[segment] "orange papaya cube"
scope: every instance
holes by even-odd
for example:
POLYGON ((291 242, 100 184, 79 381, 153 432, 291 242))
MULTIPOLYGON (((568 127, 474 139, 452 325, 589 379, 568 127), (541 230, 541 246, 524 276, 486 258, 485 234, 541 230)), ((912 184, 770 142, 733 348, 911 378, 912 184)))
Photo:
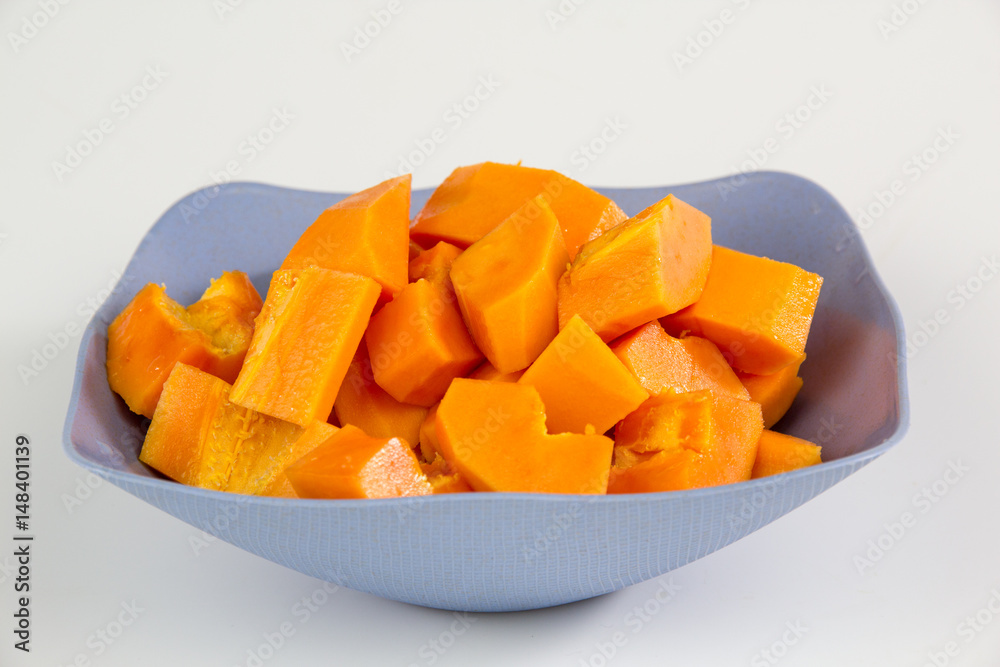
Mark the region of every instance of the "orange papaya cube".
POLYGON ((164 385, 162 395, 152 419, 139 457, 141 461, 179 482, 208 489, 248 493, 255 493, 265 488, 290 460, 281 458, 301 433, 301 429, 294 425, 235 405, 229 400, 230 384, 197 368, 178 362, 164 385))
POLYGON ((560 328, 572 317, 578 314, 605 342, 647 322, 680 310, 698 300, 706 281, 712 256, 711 223, 709 216, 669 194, 662 200, 583 246, 570 267, 560 279, 558 300, 560 328))
POLYGON ((547 434, 545 409, 538 391, 528 385, 460 378, 453 381, 437 410, 436 427, 441 455, 476 491, 492 491, 605 494, 614 441, 602 435, 566 433, 554 435, 547 434))
POLYGON ((616 427, 615 463, 610 475, 608 493, 632 493, 679 490, 726 484, 750 479, 759 438, 763 428, 760 406, 754 402, 702 390, 694 392, 661 394, 651 398, 616 427))
POLYGON ((411 232, 412 238, 423 246, 444 240, 463 249, 480 239, 533 197, 541 194, 545 196, 561 225, 568 254, 572 258, 583 243, 621 222, 627 217, 612 200, 557 172, 514 165, 486 162, 456 169, 434 192, 415 220, 411 232))
POLYGON ((254 331, 254 321, 262 307, 262 300, 246 273, 239 271, 231 271, 212 281, 210 286, 197 301, 186 309, 190 321, 193 325, 209 334, 215 347, 221 352, 212 356, 209 366, 204 370, 230 383, 234 382, 241 368, 254 331))
POLYGON ((346 425, 306 455, 285 469, 285 473, 300 498, 378 498, 429 495, 433 490, 409 444, 400 438, 376 438, 351 425, 346 425))
POLYGON ((579 316, 574 316, 558 334, 519 379, 518 384, 530 385, 536 388, 544 403, 549 433, 569 432, 586 433, 590 428, 599 433, 603 433, 642 404, 650 395, 608 347, 579 316))
POLYGON ((162 287, 151 283, 143 287, 108 327, 107 373, 111 389, 122 396, 131 411, 151 418, 166 379, 177 362, 182 362, 209 372, 228 382, 234 381, 240 370, 252 336, 255 318, 261 309, 261 300, 245 273, 235 271, 225 273, 210 286, 198 301, 186 309, 168 296, 162 287))
POLYGON ((338 427, 322 421, 316 420, 304 429, 301 434, 287 451, 286 463, 281 470, 258 494, 263 496, 297 498, 298 496, 284 471, 287 466, 308 454, 334 434, 338 429, 338 427))
POLYGON ((615 340, 610 347, 615 354, 650 394, 655 396, 666 391, 685 392, 707 389, 728 394, 738 398, 749 399, 750 395, 717 347, 712 342, 702 338, 691 336, 675 338, 666 333, 658 321, 654 320, 615 340))
POLYGON ((406 174, 352 195, 325 210, 309 228, 303 233, 284 260, 281 269, 299 269, 312 266, 367 276, 377 281, 382 288, 382 300, 387 301, 407 284, 407 267, 409 252, 409 217, 411 176, 406 174))
POLYGON ((543 197, 536 197, 529 201, 491 231, 470 246, 452 265, 451 278, 461 310, 476 344, 493 366, 503 374, 526 368, 558 333, 557 298, 557 283, 567 264, 568 259, 559 223, 543 197))
POLYGON ((409 281, 414 282, 422 278, 453 291, 452 281, 449 274, 453 263, 461 254, 462 250, 446 242, 439 242, 430 249, 422 251, 410 261, 408 269, 409 281))
POLYGON ((798 360, 786 366, 775 373, 764 375, 755 375, 737 372, 739 379, 749 393, 750 399, 761 404, 763 413, 765 429, 769 429, 782 418, 788 410, 803 385, 803 379, 797 375, 801 365, 805 358, 804 354, 798 360))
POLYGON ((426 462, 433 462, 437 456, 439 456, 440 448, 436 430, 436 419, 437 409, 439 404, 436 404, 429 409, 424 421, 421 425, 419 436, 419 450, 420 458, 426 462))
POLYGON ((765 429, 760 437, 755 460, 752 471, 752 478, 759 478, 790 471, 821 463, 821 447, 806 440, 765 429))
POLYGON ((231 400, 244 407, 303 426, 317 419, 325 421, 332 410, 335 398, 362 337, 380 292, 378 284, 372 278, 315 267, 275 271, 262 311, 257 319, 254 335, 242 369, 232 389, 231 400))
POLYGON ((334 412, 341 425, 351 424, 361 429, 370 436, 384 438, 398 436, 415 446, 419 440, 420 428, 428 412, 428 408, 399 402, 383 390, 375 381, 366 344, 360 344, 339 391, 334 406, 334 412))
POLYGON ((426 474, 427 478, 433 489, 433 494, 457 493, 474 491, 471 487, 458 472, 453 469, 439 454, 429 463, 420 463, 421 470, 426 474))
POLYGON ((684 330, 713 341, 736 369, 752 374, 763 375, 774 373, 799 359, 803 353, 823 279, 794 265, 715 246, 712 256, 711 268, 703 293, 696 303, 663 319, 664 328, 675 336, 684 330))
POLYGON ((471 379, 488 380, 510 382, 517 382, 523 374, 525 370, 520 370, 507 373, 502 373, 495 368, 489 361, 485 361, 467 376, 471 379))
POLYGON ((424 279, 407 285, 392 302, 385 305, 372 319, 365 337, 376 382, 397 401, 428 407, 441 399, 452 379, 463 376, 480 363, 483 357, 468 333, 452 293, 424 279))

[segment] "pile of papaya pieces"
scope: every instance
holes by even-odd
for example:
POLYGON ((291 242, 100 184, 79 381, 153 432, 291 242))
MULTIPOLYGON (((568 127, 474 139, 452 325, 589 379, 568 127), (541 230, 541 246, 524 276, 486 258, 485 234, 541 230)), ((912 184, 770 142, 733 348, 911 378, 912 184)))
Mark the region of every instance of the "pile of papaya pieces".
POLYGON ((139 459, 169 478, 188 485, 236 493, 308 498, 377 498, 480 491, 592 494, 670 491, 733 483, 820 463, 820 446, 769 429, 784 415, 803 384, 798 372, 823 278, 796 266, 713 245, 709 216, 671 194, 630 218, 612 200, 555 171, 488 162, 457 169, 437 188, 411 224, 409 175, 395 178, 346 198, 318 215, 275 269, 263 301, 244 272, 230 271, 213 280, 200 300, 184 308, 155 283, 144 286, 108 328, 107 370, 110 385, 132 411, 152 418, 139 459))

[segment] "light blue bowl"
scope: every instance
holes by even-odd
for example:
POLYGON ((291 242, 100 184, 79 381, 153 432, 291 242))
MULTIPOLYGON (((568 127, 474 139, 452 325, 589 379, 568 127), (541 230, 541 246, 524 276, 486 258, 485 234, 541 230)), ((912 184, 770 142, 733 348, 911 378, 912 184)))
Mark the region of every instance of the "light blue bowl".
MULTIPOLYGON (((600 595, 661 575, 736 541, 795 508, 875 459, 901 438, 908 424, 903 327, 897 309, 881 282, 849 216, 827 192, 808 180, 782 173, 762 172, 744 177, 659 188, 601 189, 631 215, 671 192, 711 215, 716 243, 801 266, 825 278, 802 370, 805 386, 778 429, 822 444, 825 464, 778 476, 722 487, 679 492, 593 497, 532 494, 459 494, 413 499, 327 501, 249 497, 191 488, 165 479, 138 461, 146 424, 110 391, 105 374, 106 326, 146 282, 165 283, 172 297, 189 304, 223 270, 244 269, 263 295, 272 273, 302 231, 326 208, 347 195, 299 191, 246 182, 194 192, 169 209, 142 240, 117 289, 91 321, 82 340, 64 434, 65 449, 73 461, 160 509, 241 548, 311 576, 390 599, 447 610, 504 611, 546 607, 600 595)), ((413 192, 413 211, 419 210, 431 191, 413 192)))

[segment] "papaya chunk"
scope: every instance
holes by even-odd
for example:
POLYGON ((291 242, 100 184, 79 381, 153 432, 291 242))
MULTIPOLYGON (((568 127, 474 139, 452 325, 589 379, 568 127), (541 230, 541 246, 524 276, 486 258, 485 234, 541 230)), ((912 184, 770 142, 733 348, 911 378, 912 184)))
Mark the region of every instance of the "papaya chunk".
POLYGON ((418 444, 420 428, 428 412, 428 408, 399 402, 383 390, 375 381, 366 345, 361 343, 351 363, 334 404, 334 412, 341 425, 351 424, 361 429, 370 436, 384 438, 399 436, 413 445, 418 444))
POLYGON ((406 174, 352 195, 323 211, 317 219, 301 236, 286 257, 280 268, 287 270, 312 266, 367 276, 377 281, 382 289, 381 301, 386 301, 399 292, 407 282, 407 266, 409 254, 409 217, 411 176, 406 174))
POLYGON ((253 338, 242 369, 233 386, 230 400, 244 407, 303 426, 317 419, 325 421, 332 410, 336 396, 364 332, 380 292, 378 284, 372 278, 315 267, 274 272, 268 295, 257 319, 253 338))
POLYGON ((602 434, 644 402, 650 395, 608 347, 579 316, 574 316, 518 380, 518 384, 530 385, 536 388, 544 403, 549 433, 587 433, 589 428, 602 434))
POLYGON ((429 495, 433 490, 409 444, 400 438, 376 438, 351 425, 347 425, 337 431, 309 453, 286 468, 285 473, 298 496, 304 498, 380 498, 429 495))
POLYGON ((808 441, 773 431, 765 429, 760 437, 755 460, 752 471, 752 478, 759 478, 790 471, 821 463, 821 447, 808 441))
POLYGON ((732 395, 737 398, 749 399, 750 395, 717 347, 711 341, 693 336, 675 338, 666 333, 658 321, 654 320, 615 340, 611 346, 613 352, 651 395, 658 395, 666 391, 685 392, 707 389, 732 395))
POLYGON ((164 383, 177 362, 189 364, 231 383, 237 377, 251 340, 255 319, 261 308, 261 299, 244 272, 226 272, 210 286, 198 301, 186 309, 168 296, 163 287, 150 283, 142 289, 108 327, 107 373, 111 389, 122 396, 131 411, 152 418, 164 383))
POLYGON ((569 260, 558 221, 544 198, 540 196, 532 199, 471 246, 454 261, 450 274, 463 316, 478 347, 499 372, 508 373, 526 368, 558 333, 557 283, 569 260))
POLYGON ((603 435, 566 433, 555 435, 547 434, 545 408, 538 392, 531 386, 514 383, 496 382, 460 378, 453 381, 437 410, 436 429, 442 457, 477 491, 504 491, 601 494, 606 492, 613 442, 603 435))
POLYGON ((560 279, 558 300, 560 328, 577 314, 606 342, 636 327, 684 308, 698 299, 706 282, 712 255, 711 224, 709 216, 669 194, 662 200, 584 245, 568 270, 560 279))
MULTIPOLYGON (((294 442, 285 457, 286 467, 309 453, 325 441, 337 431, 338 427, 322 421, 316 420, 308 425, 294 442)), ((266 487, 257 495, 276 497, 298 498, 296 493, 283 468, 266 487)))
POLYGON ((751 399, 761 404, 763 413, 765 429, 769 429, 782 418, 789 408, 803 385, 803 379, 797 375, 802 363, 805 359, 805 354, 800 359, 769 375, 754 375, 737 372, 740 381, 749 393, 751 399))
POLYGON ((614 462, 609 481, 608 493, 629 493, 679 490, 733 483, 750 479, 758 443, 763 427, 760 406, 754 402, 702 390, 693 392, 660 394, 651 398, 616 426, 614 462))
POLYGON ((178 362, 167 379, 139 456, 140 460, 176 481, 208 489, 253 494, 265 491, 291 460, 292 446, 303 430, 293 424, 235 405, 229 400, 230 384, 197 368, 178 362))
POLYGON ((712 255, 711 269, 703 292, 696 303, 663 319, 664 329, 675 335, 687 331, 713 341, 736 369, 752 374, 763 375, 771 374, 796 361, 802 356, 823 279, 794 265, 715 246, 712 255))
POLYGON ((439 454, 429 463, 420 463, 421 470, 426 474, 435 494, 470 492, 473 490, 463 477, 448 464, 439 454))
POLYGON ((410 235, 416 242, 425 245, 444 240, 465 249, 493 229, 529 200, 539 195, 545 196, 561 226, 567 251, 572 259, 582 244, 620 223, 627 217, 612 200, 555 171, 488 162, 457 168, 435 191, 415 219, 410 235))
POLYGON ((372 319, 365 337, 376 382, 397 401, 428 407, 440 400, 452 379, 464 376, 484 359, 468 333, 452 293, 423 279, 407 285, 393 301, 385 305, 372 319))
POLYGON ((453 291, 453 285, 449 274, 454 261, 462 254, 462 250, 446 242, 439 242, 430 249, 422 251, 410 261, 408 269, 409 281, 414 282, 422 278, 441 287, 453 291))
POLYGON ((502 373, 495 368, 489 361, 485 361, 471 373, 467 376, 471 379, 488 380, 510 382, 517 382, 523 374, 525 370, 520 370, 507 373, 502 373))
POLYGON ((439 403, 429 408, 429 410, 421 426, 419 433, 419 450, 420 458, 425 462, 433 462, 440 452, 440 448, 436 430, 436 416, 439 403))

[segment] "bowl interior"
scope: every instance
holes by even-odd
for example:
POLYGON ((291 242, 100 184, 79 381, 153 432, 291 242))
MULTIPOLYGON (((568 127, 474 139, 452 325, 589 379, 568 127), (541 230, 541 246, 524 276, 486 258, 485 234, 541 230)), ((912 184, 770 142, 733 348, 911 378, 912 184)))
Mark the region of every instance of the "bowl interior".
MULTIPOLYGON (((900 438, 907 423, 902 325, 850 218, 827 192, 808 180, 782 173, 761 172, 743 177, 665 187, 599 190, 614 199, 631 216, 670 192, 711 215, 715 243, 796 264, 825 277, 802 368, 804 389, 777 429, 822 444, 825 464, 779 477, 714 489, 587 499, 526 494, 467 494, 421 500, 321 501, 237 497, 174 484, 137 460, 147 424, 109 390, 104 370, 107 325, 146 282, 165 283, 169 294, 183 304, 196 300, 210 279, 231 268, 246 271, 264 295, 272 273, 303 230, 326 208, 347 195, 301 191, 251 183, 237 183, 194 192, 171 207, 145 236, 115 290, 89 324, 82 341, 64 436, 65 450, 73 460, 166 511, 243 548, 308 574, 395 599, 451 609, 480 610, 520 609, 556 604, 603 593, 662 573, 728 544, 804 502, 876 457, 900 438), (412 572, 412 550, 445 551, 444 543, 453 545, 436 566, 451 585, 438 588, 412 572), (372 564, 372 548, 383 554, 387 544, 398 544, 399 553, 372 564), (551 534, 557 524, 558 539, 539 552, 539 535, 551 534), (342 532, 353 526, 356 532, 345 539, 342 532)), ((413 192, 413 213, 423 205, 431 190, 413 192)))

